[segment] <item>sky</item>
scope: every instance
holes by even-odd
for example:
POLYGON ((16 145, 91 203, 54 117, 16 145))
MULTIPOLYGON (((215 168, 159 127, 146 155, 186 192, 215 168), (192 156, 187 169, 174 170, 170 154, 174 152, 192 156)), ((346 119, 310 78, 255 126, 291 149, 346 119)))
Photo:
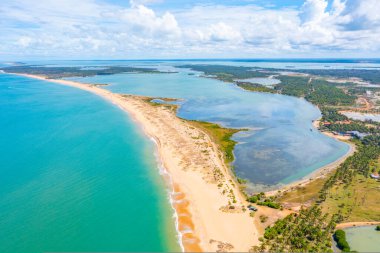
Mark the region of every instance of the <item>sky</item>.
POLYGON ((176 59, 199 58, 380 58, 380 0, 155 0, 0 0, 0 60, 37 59, 176 59))

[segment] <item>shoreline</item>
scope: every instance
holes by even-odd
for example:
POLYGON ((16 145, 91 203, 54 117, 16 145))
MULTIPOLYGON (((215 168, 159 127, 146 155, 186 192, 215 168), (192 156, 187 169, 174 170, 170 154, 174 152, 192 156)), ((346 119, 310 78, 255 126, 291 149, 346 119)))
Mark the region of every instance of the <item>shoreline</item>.
POLYGON ((182 249, 189 252, 202 251, 248 251, 251 246, 257 245, 259 236, 252 217, 242 207, 247 205, 246 201, 223 159, 216 145, 204 131, 193 126, 184 120, 177 117, 174 113, 163 106, 153 106, 146 102, 146 97, 138 96, 117 94, 93 85, 60 79, 49 79, 43 76, 24 74, 14 74, 80 89, 94 94, 116 105, 130 116, 141 128, 146 135, 154 140, 158 159, 158 166, 162 166, 163 175, 167 173, 168 180, 163 176, 170 189, 170 204, 175 211, 176 219, 176 225, 182 249))
MULTIPOLYGON (((281 185, 279 188, 270 190, 263 191, 268 196, 274 196, 280 193, 283 193, 293 189, 295 187, 301 187, 306 185, 320 178, 324 177, 329 173, 334 170, 350 156, 354 154, 356 150, 356 146, 353 143, 349 142, 349 137, 335 135, 329 132, 320 131, 319 126, 320 121, 322 117, 319 118, 314 120, 313 119, 312 124, 313 128, 322 134, 329 137, 341 142, 345 142, 349 146, 349 150, 345 154, 334 161, 323 166, 318 168, 302 178, 290 183, 281 185)), ((240 86, 235 83, 232 84, 237 87, 245 91, 250 92, 266 93, 268 92, 252 91, 248 90, 240 86)), ((306 100, 306 101, 319 109, 319 107, 310 102, 306 100)), ((290 96, 290 95, 278 94, 284 96, 290 96)), ((279 93, 271 93, 273 94, 277 94, 279 93)))
POLYGON ((286 192, 296 187, 302 187, 308 184, 317 179, 325 177, 326 175, 334 170, 341 164, 350 156, 353 155, 356 150, 356 146, 348 141, 345 137, 339 138, 341 136, 336 136, 328 132, 320 131, 319 126, 320 118, 312 122, 313 127, 318 131, 323 134, 338 141, 342 141, 349 145, 349 149, 344 155, 340 157, 336 160, 321 167, 315 170, 306 176, 289 184, 283 186, 278 189, 265 192, 265 194, 269 196, 273 196, 277 194, 286 192))
POLYGON ((336 229, 343 229, 355 227, 362 227, 367 226, 380 225, 380 221, 369 221, 367 222, 351 222, 341 223, 336 225, 336 229))
POLYGON ((184 246, 182 242, 183 236, 181 232, 179 230, 179 217, 174 205, 174 201, 173 197, 175 193, 174 190, 173 181, 169 173, 162 162, 157 149, 158 144, 155 138, 151 137, 150 136, 150 140, 154 143, 155 149, 154 154, 156 162, 157 162, 159 175, 163 179, 165 184, 166 184, 168 197, 169 199, 170 207, 173 212, 174 219, 175 223, 175 228, 177 236, 177 242, 180 248, 181 248, 181 252, 185 252, 185 250, 184 246))

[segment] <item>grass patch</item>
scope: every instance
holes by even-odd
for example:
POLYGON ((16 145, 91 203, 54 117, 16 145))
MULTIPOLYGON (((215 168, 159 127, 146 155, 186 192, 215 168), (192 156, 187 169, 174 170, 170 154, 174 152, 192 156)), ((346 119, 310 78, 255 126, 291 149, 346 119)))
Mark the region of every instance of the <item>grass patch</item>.
POLYGON ((232 135, 236 133, 246 129, 236 129, 224 128, 217 124, 208 122, 191 120, 186 120, 196 127, 205 131, 218 146, 222 152, 226 163, 230 164, 234 159, 233 150, 237 142, 231 139, 232 135))
POLYGON ((273 89, 266 87, 266 86, 254 83, 244 82, 238 81, 237 80, 236 85, 246 90, 251 91, 257 92, 272 93, 277 93, 277 91, 273 89))
POLYGON ((332 173, 331 174, 325 177, 316 179, 308 183, 307 185, 303 186, 297 186, 293 188, 294 189, 284 193, 280 196, 279 196, 277 200, 282 203, 304 204, 307 203, 315 203, 319 196, 319 193, 328 177, 330 177, 332 173))
POLYGON ((344 221, 348 222, 361 221, 375 221, 380 220, 380 198, 378 197, 380 194, 380 182, 377 181, 359 174, 354 177, 351 183, 347 185, 343 184, 336 185, 329 190, 326 200, 322 205, 324 211, 332 213, 340 213, 343 215, 344 221))
MULTIPOLYGON (((378 197, 380 194, 380 182, 360 174, 357 174, 349 184, 338 183, 329 189, 325 201, 321 203, 322 211, 325 213, 337 213, 342 214, 344 222, 365 221, 375 221, 380 220, 380 198, 378 197)), ((301 204, 314 204, 318 200, 321 190, 327 179, 331 177, 334 172, 333 172, 326 176, 327 177, 317 179, 302 187, 296 187, 292 190, 285 193, 278 197, 277 199, 280 203, 301 204)))

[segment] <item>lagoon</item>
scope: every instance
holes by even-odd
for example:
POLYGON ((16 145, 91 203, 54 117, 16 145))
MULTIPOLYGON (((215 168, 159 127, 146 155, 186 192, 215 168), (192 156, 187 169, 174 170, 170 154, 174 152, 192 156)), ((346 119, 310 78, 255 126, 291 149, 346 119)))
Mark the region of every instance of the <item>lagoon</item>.
MULTIPOLYGON (((207 121, 221 124, 226 127, 239 128, 246 128, 250 130, 235 134, 234 139, 239 142, 234 151, 236 159, 233 165, 238 176, 250 180, 249 191, 269 190, 300 179, 306 176, 318 168, 337 160, 348 151, 349 146, 323 135, 316 130, 312 128, 312 121, 320 117, 320 110, 303 99, 275 94, 268 94, 245 91, 235 85, 208 78, 200 77, 198 73, 184 69, 176 69, 179 73, 163 74, 123 74, 77 78, 70 79, 88 83, 106 83, 110 85, 103 87, 113 92, 158 97, 182 98, 178 116, 188 119, 207 121), (188 75, 192 72, 196 75, 188 75)), ((169 64, 165 61, 165 66, 169 64)), ((175 64, 171 67, 175 69, 175 64)))
POLYGON ((377 226, 363 226, 359 227, 353 227, 345 229, 347 242, 348 242, 352 251, 363 252, 380 252, 380 231, 376 231, 375 228, 377 226))

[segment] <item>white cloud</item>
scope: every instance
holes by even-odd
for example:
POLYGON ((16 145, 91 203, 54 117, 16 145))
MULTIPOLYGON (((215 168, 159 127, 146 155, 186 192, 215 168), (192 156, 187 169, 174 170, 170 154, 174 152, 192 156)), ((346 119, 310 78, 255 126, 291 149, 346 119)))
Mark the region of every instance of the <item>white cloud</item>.
POLYGON ((328 3, 326 0, 307 0, 303 5, 299 14, 301 21, 302 24, 310 22, 319 22, 327 17, 329 15, 325 11, 327 7, 328 3))
POLYGON ((369 29, 378 28, 380 24, 380 1, 376 0, 348 0, 345 3, 345 7, 342 12, 342 16, 344 16, 346 20, 346 29, 353 30, 369 29))
POLYGON ((73 58, 92 57, 118 58, 139 57, 241 57, 276 56, 297 54, 298 56, 314 54, 314 56, 328 55, 332 52, 344 55, 348 53, 366 52, 380 56, 380 0, 333 0, 329 6, 327 0, 306 0, 300 9, 292 8, 275 9, 255 5, 254 1, 244 6, 226 6, 218 4, 198 5, 186 9, 164 10, 157 11, 147 6, 162 0, 132 0, 129 7, 123 7, 110 4, 102 0, 62 0, 58 1, 42 0, 37 1, 27 0, 13 0, 0 2, 0 14, 2 18, 0 25, 1 51, 16 56, 40 55, 40 54, 73 58))
POLYGON ((29 46, 31 44, 32 40, 31 38, 26 36, 24 36, 20 37, 17 41, 16 44, 24 48, 29 46))
POLYGON ((133 7, 140 5, 146 5, 160 3, 164 1, 162 0, 130 0, 130 5, 133 7))
POLYGON ((161 17, 156 16, 154 11, 142 5, 134 6, 130 9, 123 10, 116 14, 116 18, 119 18, 124 24, 126 29, 140 33, 147 36, 155 36, 159 37, 164 36, 176 36, 180 34, 180 29, 176 20, 174 16, 169 12, 164 13, 161 17))
POLYGON ((241 37, 240 32, 222 22, 219 22, 219 23, 211 25, 209 29, 210 35, 211 40, 216 41, 233 41, 237 42, 238 39, 239 41, 241 37))

